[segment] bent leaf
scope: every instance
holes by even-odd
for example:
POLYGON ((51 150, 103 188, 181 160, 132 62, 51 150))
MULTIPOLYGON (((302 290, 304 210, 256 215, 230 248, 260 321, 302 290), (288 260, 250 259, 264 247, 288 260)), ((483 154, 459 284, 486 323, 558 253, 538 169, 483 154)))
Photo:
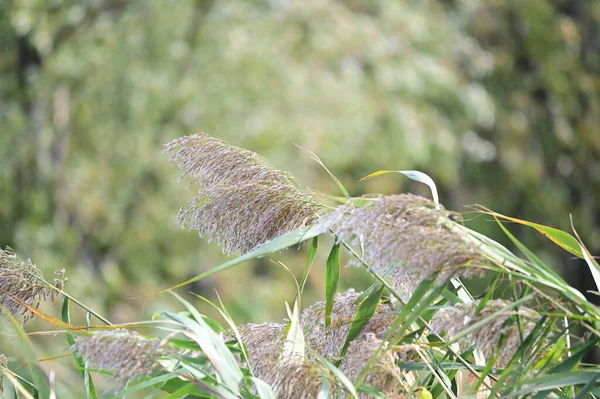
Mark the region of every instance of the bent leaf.
POLYGON ((416 170, 400 170, 396 171, 392 170, 379 170, 361 179, 361 181, 373 178, 382 175, 390 173, 400 173, 406 176, 412 180, 426 184, 431 189, 432 195, 436 208, 440 208, 439 198, 437 188, 435 183, 431 177, 424 173, 416 170))
POLYGON ((588 265, 589 268, 597 288, 600 292, 600 265, 596 261, 587 248, 584 244, 580 237, 575 229, 572 218, 571 216, 571 225, 574 233, 579 243, 584 259, 588 265))
POLYGON ((580 258, 584 258, 584 256, 577 239, 570 234, 561 230, 551 227, 503 215, 485 208, 480 206, 478 212, 513 222, 533 228, 562 248, 574 255, 580 258))

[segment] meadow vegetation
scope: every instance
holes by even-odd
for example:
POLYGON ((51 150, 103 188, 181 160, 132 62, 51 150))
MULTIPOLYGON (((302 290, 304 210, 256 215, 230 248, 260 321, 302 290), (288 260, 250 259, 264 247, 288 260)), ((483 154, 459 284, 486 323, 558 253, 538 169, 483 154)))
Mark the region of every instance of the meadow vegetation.
MULTIPOLYGON (((583 398, 600 396, 600 366, 585 361, 600 340, 600 310, 511 234, 509 220, 545 235, 552 244, 585 261, 600 291, 600 267, 577 234, 505 216, 480 206, 475 211, 497 222, 497 226, 520 252, 519 256, 492 239, 465 226, 462 214, 444 208, 433 180, 419 171, 378 171, 366 177, 372 180, 383 174, 396 173, 428 185, 433 199, 410 194, 352 196, 326 167, 323 172, 331 177, 339 192, 325 194, 302 187, 290 174, 276 169, 257 154, 203 133, 177 139, 166 145, 166 151, 183 171, 182 179, 198 190, 195 198, 180 209, 178 223, 209 238, 235 257, 155 295, 171 295, 179 302, 179 311, 160 310, 149 320, 114 323, 68 293, 71 284, 60 269, 53 280, 45 277, 31 260, 23 260, 10 249, 0 251, 0 300, 3 318, 9 321, 24 351, 17 359, 0 358, 5 396, 25 398, 54 398, 58 389, 90 398, 110 397, 223 398, 498 398, 583 398), (210 303, 219 317, 203 315, 190 301, 195 283, 231 268, 245 268, 245 261, 266 256, 278 259, 280 251, 303 244, 308 249, 303 275, 292 276, 296 288, 282 305, 289 317, 279 322, 238 324, 221 301, 210 303), (60 357, 37 359, 26 323, 33 317, 53 327, 45 333, 56 347, 67 348, 60 357), (363 269, 372 283, 365 291, 341 290, 342 253, 350 256, 349 266, 363 269), (306 303, 303 293, 308 276, 318 273, 325 282, 324 302, 306 303), (78 381, 62 381, 51 365, 63 356, 79 371, 78 381), (462 281, 491 275, 488 290, 474 298, 462 281), (329 252, 324 265, 317 264, 317 251, 329 252), (84 310, 85 318, 70 318, 73 307, 84 310), (39 304, 53 301, 57 305, 54 311, 39 304), (328 236, 333 238, 330 248, 321 247, 328 236), (192 291, 188 299, 182 287, 192 291)), ((278 267, 290 269, 279 260, 278 267)))

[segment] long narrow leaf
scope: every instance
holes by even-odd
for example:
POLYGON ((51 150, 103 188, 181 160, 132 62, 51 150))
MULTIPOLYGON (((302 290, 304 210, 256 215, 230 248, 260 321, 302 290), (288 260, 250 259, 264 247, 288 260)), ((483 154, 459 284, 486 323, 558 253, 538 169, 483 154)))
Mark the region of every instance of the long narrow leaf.
MULTIPOLYGON (((97 395, 93 381, 90 373, 88 369, 86 368, 85 363, 82 357, 75 353, 73 353, 74 359, 82 375, 86 392, 86 398, 91 399, 97 399, 97 395)), ((70 324, 69 300, 66 296, 63 299, 63 304, 61 313, 62 317, 62 321, 65 323, 70 324)), ((71 347, 76 343, 73 336, 68 329, 66 332, 66 338, 69 345, 71 347)))
POLYGON ((300 284, 300 294, 302 294, 305 284, 309 275, 317 253, 318 247, 318 235, 312 239, 312 240, 308 255, 307 262, 303 274, 300 284))
POLYGON ((329 327, 331 320, 331 315, 338 284, 340 272, 340 244, 336 242, 333 246, 326 263, 326 304, 325 323, 326 327, 329 327))
POLYGON ((190 329, 193 334, 187 334, 198 343, 223 381, 224 385, 237 394, 239 391, 239 383, 243 379, 243 375, 233 355, 223 341, 205 321, 195 308, 177 294, 172 294, 188 309, 195 319, 195 323, 192 319, 187 318, 167 312, 168 316, 181 323, 190 329))
POLYGON ((503 215, 485 208, 481 207, 480 208, 479 212, 520 224, 533 228, 556 244, 572 254, 580 258, 584 258, 578 242, 577 239, 570 234, 561 230, 551 227, 503 215))
POLYGON ((344 356, 350 344, 360 333, 364 327, 369 321, 375 312, 381 298, 384 287, 382 286, 370 295, 360 304, 349 331, 348 335, 340 353, 340 357, 344 356))
POLYGON ((179 288, 196 282, 246 261, 252 259, 274 252, 282 250, 317 236, 323 232, 321 225, 312 225, 289 232, 262 245, 258 248, 241 256, 213 268, 186 281, 169 288, 160 291, 165 292, 179 288))
POLYGON ((572 216, 571 218, 571 225, 574 233, 577 239, 585 260, 589 268, 595 283, 598 291, 600 291, 600 265, 596 261, 582 241, 574 226, 572 216))

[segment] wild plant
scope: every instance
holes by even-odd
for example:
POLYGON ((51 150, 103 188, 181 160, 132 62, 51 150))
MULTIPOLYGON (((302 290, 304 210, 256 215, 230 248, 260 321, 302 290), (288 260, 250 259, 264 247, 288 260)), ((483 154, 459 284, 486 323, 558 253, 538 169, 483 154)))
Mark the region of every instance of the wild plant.
MULTIPOLYGON (((523 245, 510 232, 500 221, 507 220, 530 226, 587 263, 600 288, 600 268, 577 235, 477 208, 494 220, 524 257, 520 258, 495 241, 466 227, 460 214, 443 208, 431 178, 417 171, 397 171, 430 186, 433 200, 409 194, 352 197, 327 168, 344 197, 325 196, 301 187, 288 173, 274 169, 261 156, 202 133, 172 141, 165 150, 184 172, 182 178, 199 187, 196 197, 179 211, 178 224, 216 241, 226 253, 240 255, 162 292, 174 295, 184 309, 178 313, 163 311, 152 320, 117 327, 66 292, 62 271, 53 282, 47 282, 30 261, 22 261, 10 250, 0 251, 0 304, 28 346, 27 336, 17 319, 21 315, 24 323, 34 314, 60 328, 66 335, 70 353, 82 375, 82 390, 87 398, 99 398, 94 375, 110 374, 105 396, 123 397, 145 392, 164 392, 167 398, 372 398, 599 397, 600 366, 583 362, 586 355, 597 349, 600 335, 600 310, 523 245), (286 304, 288 319, 277 322, 237 325, 223 305, 213 305, 221 316, 220 322, 204 315, 174 291, 245 261, 307 243, 309 256, 295 293, 286 304), (335 237, 324 267, 325 301, 305 306, 302 293, 309 273, 313 273, 320 236, 335 237), (342 250, 352 258, 348 265, 364 268, 373 278, 373 285, 363 292, 338 292, 342 250), (492 275, 490 287, 482 297, 474 299, 461 280, 492 275), (60 321, 38 310, 39 301, 63 297, 60 321), (86 309, 89 319, 84 327, 70 321, 69 302, 86 309), (508 287, 509 295, 497 298, 499 285, 508 287)), ((27 378, 13 371, 15 363, 0 357, 0 367, 15 395, 26 397, 55 397, 55 383, 36 363, 30 354, 27 378)), ((378 171, 372 177, 392 171, 378 171)))

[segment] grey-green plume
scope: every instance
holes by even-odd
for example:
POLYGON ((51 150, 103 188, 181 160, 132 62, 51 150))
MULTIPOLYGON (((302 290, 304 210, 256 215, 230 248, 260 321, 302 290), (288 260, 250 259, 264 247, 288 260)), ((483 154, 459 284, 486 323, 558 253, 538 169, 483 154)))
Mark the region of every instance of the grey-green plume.
POLYGON ((198 231, 201 236, 207 236, 223 246, 224 252, 230 253, 238 251, 245 253, 250 251, 270 240, 290 231, 309 225, 316 219, 323 208, 315 202, 314 196, 308 191, 300 189, 289 174, 271 167, 257 154, 248 150, 232 146, 222 140, 202 133, 179 138, 166 145, 165 152, 175 152, 172 158, 184 172, 181 178, 190 177, 191 183, 200 185, 198 195, 188 204, 181 209, 178 216, 178 224, 198 231))
POLYGON ((50 283, 45 280, 41 272, 31 260, 21 260, 11 248, 4 250, 0 249, 0 313, 4 311, 16 316, 22 314, 24 323, 31 319, 35 315, 26 305, 37 309, 42 301, 53 300, 58 296, 58 292, 54 288, 61 290, 66 280, 64 276, 64 268, 55 272, 54 282, 50 283))

